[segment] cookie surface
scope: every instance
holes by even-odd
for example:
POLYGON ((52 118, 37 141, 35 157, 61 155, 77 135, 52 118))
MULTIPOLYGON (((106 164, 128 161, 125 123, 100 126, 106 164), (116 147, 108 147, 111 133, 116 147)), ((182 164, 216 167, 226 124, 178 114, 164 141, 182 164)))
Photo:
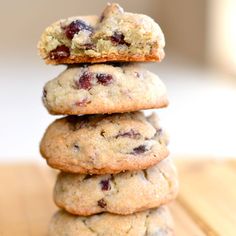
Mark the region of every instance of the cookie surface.
POLYGON ((101 235, 106 236, 163 236, 174 236, 173 227, 173 223, 171 215, 167 207, 163 207, 143 212, 137 213, 132 215, 122 216, 105 213, 88 217, 73 216, 63 211, 58 211, 53 217, 50 224, 48 236, 95 236, 101 235))
POLYGON ((128 171, 117 174, 109 175, 86 175, 66 173, 61 172, 58 176, 54 191, 54 200, 57 205, 72 214, 86 216, 104 212, 125 215, 153 208, 155 208, 167 203, 176 197, 178 190, 178 180, 175 167, 171 160, 165 159, 158 164, 145 170, 135 171, 128 171))
POLYGON ((149 109, 165 107, 168 103, 165 86, 156 75, 136 65, 131 65, 117 66, 102 64, 100 64, 81 67, 70 67, 56 78, 45 85, 43 95, 43 101, 50 114, 65 114, 69 115, 82 114, 96 114, 113 113, 137 111, 144 109, 149 109))
POLYGON ((159 126, 156 114, 146 118, 142 112, 129 113, 106 115, 100 115, 70 116, 56 120, 49 126, 45 133, 40 145, 40 150, 42 155, 51 167, 59 169, 66 172, 98 174, 115 173, 127 170, 135 170, 144 169, 157 163, 168 156, 167 143, 167 138, 164 132, 159 126))
POLYGON ((104 11, 100 17, 93 16, 77 17, 71 17, 67 19, 59 20, 50 26, 44 31, 38 44, 38 48, 41 56, 48 64, 57 64, 64 63, 68 64, 94 62, 119 61, 161 61, 164 56, 164 51, 165 41, 164 36, 158 24, 152 19, 146 15, 129 13, 124 11, 118 4, 112 3, 114 4, 108 4, 104 11))

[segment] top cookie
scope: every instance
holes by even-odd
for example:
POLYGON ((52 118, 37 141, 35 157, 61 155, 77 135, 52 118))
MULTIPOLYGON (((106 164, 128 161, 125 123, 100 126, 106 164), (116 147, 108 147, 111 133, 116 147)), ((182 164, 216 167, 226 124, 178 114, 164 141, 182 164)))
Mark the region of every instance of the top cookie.
POLYGON ((164 52, 165 40, 162 31, 157 23, 152 19, 146 15, 129 13, 124 11, 119 5, 114 3, 112 4, 108 4, 100 17, 94 16, 78 16, 60 20, 54 23, 44 31, 38 44, 38 48, 41 56, 48 64, 66 64, 95 62, 118 61, 161 61, 164 57, 164 52))

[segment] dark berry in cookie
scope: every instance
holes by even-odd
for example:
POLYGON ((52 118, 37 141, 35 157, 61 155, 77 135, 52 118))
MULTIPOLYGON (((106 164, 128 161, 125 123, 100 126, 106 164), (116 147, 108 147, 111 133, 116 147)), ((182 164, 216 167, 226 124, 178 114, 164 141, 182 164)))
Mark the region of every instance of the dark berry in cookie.
POLYGON ((69 39, 73 39, 74 35, 78 33, 78 32, 82 30, 86 30, 92 32, 93 30, 93 28, 85 23, 84 21, 80 20, 74 20, 76 21, 72 21, 68 26, 64 27, 64 31, 67 38, 69 39))
POLYGON ((102 191, 107 191, 111 189, 110 182, 109 184, 109 179, 105 179, 107 180, 101 180, 100 184, 101 186, 102 191))
POLYGON ((105 208, 107 204, 106 203, 104 199, 100 199, 97 203, 98 203, 98 206, 102 207, 100 208, 105 208))
POLYGON ((141 145, 137 147, 133 149, 132 155, 133 154, 141 154, 147 151, 147 150, 145 145, 141 145))
POLYGON ((50 50, 49 56, 51 60, 58 60, 69 57, 70 55, 70 50, 67 46, 63 45, 59 45, 61 46, 57 46, 57 48, 51 51, 50 50))
POLYGON ((119 134, 114 137, 116 138, 123 137, 134 138, 138 138, 142 135, 140 133, 132 129, 129 131, 121 133, 123 132, 119 132, 119 134))
POLYGON ((123 34, 121 33, 115 32, 110 38, 112 42, 112 43, 116 44, 120 44, 122 45, 126 44, 124 45, 130 46, 130 44, 125 41, 124 38, 125 38, 123 34))
POLYGON ((104 85, 104 86, 108 85, 112 82, 113 78, 112 75, 108 74, 97 74, 96 77, 98 81, 98 83, 104 85))
POLYGON ((91 82, 93 78, 93 77, 92 73, 91 73, 87 71, 85 71, 75 83, 76 83, 76 85, 79 89, 83 89, 87 90, 91 89, 92 85, 91 82))

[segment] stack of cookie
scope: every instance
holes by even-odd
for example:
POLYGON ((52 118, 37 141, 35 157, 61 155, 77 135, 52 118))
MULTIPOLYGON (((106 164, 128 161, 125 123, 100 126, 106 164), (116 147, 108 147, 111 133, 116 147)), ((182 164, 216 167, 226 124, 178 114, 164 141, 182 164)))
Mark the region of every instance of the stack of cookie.
POLYGON ((172 200, 176 197, 178 186, 176 171, 172 162, 168 157, 167 138, 155 114, 146 117, 140 110, 164 107, 168 105, 165 86, 156 75, 134 63, 123 63, 128 62, 161 61, 164 56, 164 36, 158 25, 148 16, 124 12, 118 4, 108 4, 101 16, 72 17, 55 23, 48 27, 43 34, 39 43, 40 54, 48 64, 73 64, 57 77, 45 85, 43 95, 43 103, 50 113, 56 115, 69 115, 53 122, 46 131, 40 145, 41 154, 47 161, 48 165, 61 171, 57 179, 54 190, 54 198, 56 205, 62 209, 53 216, 49 229, 49 236, 92 236, 96 235, 111 236, 130 236, 173 235, 173 228, 170 214, 165 204, 172 200), (93 62, 106 64, 87 64, 93 62))

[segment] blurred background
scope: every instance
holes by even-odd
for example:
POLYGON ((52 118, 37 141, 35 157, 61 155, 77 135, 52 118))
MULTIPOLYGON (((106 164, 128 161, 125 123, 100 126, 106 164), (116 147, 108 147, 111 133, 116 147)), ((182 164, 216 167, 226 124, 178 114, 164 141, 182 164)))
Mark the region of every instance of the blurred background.
MULTIPOLYGON (((170 103, 169 108, 158 111, 162 124, 168 131, 171 137, 170 148, 172 155, 185 158, 196 157, 213 157, 217 158, 236 157, 236 26, 236 0, 180 0, 176 1, 166 0, 116 0, 127 11, 141 13, 149 15, 159 23, 165 34, 166 40, 166 58, 161 64, 153 63, 144 65, 159 75, 166 84, 169 93, 170 103)), ((50 80, 66 68, 62 66, 46 66, 37 54, 36 45, 40 35, 46 26, 59 19, 74 15, 100 14, 106 4, 104 0, 95 1, 89 0, 54 0, 48 1, 44 0, 38 1, 24 0, 20 1, 1 1, 0 14, 0 26, 1 30, 0 45, 0 105, 1 109, 0 124, 0 161, 42 161, 38 149, 38 145, 45 129, 56 117, 48 115, 41 102, 42 88, 46 81, 50 80)))

